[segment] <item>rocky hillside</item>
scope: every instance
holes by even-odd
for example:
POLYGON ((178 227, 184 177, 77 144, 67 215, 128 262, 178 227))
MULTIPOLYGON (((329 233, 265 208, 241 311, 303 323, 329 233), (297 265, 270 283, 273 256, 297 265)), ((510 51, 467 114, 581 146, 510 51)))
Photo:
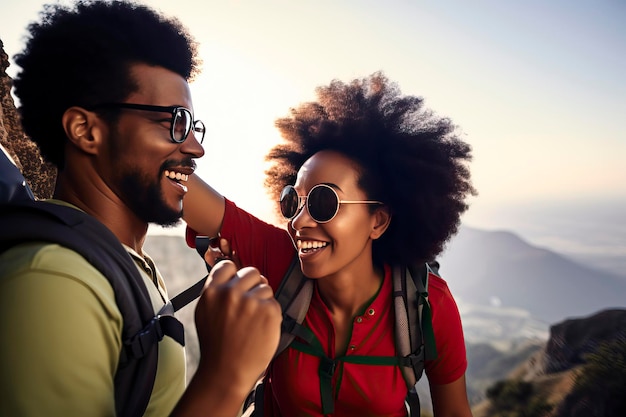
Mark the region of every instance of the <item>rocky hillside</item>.
POLYGON ((602 311, 587 317, 566 320, 551 327, 549 340, 542 348, 530 356, 523 364, 512 371, 506 378, 491 385, 484 393, 488 399, 474 407, 474 417, 511 416, 552 416, 556 417, 609 416, 621 417, 626 415, 626 313, 626 309, 611 309, 602 311))

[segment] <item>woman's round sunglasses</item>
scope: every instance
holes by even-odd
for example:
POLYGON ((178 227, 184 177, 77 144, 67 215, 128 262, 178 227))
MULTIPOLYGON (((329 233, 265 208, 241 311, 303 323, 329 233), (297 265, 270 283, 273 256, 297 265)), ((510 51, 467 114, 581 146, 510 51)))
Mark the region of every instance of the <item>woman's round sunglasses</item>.
POLYGON ((340 200, 338 195, 334 189, 328 185, 324 184, 319 184, 312 187, 307 196, 299 196, 293 185, 287 185, 282 191, 280 197, 280 207, 281 213, 285 219, 290 220, 294 218, 303 207, 305 200, 307 209, 312 219, 318 223, 326 223, 332 220, 338 212, 341 204, 383 204, 382 202, 371 200, 340 200))

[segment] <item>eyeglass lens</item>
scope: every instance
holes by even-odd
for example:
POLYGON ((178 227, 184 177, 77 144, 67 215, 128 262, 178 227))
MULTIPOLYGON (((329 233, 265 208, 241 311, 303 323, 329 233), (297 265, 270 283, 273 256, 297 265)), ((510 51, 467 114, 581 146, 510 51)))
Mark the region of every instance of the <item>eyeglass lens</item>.
POLYGON ((191 115, 186 109, 178 108, 175 112, 173 121, 172 126, 172 134, 175 141, 180 142, 185 140, 191 129, 192 120, 191 115))
MULTIPOLYGON (((310 190, 306 198, 307 208, 312 219, 321 223, 330 221, 336 214, 339 208, 339 201, 337 195, 334 190, 326 185, 317 185, 310 190)), ((280 203, 281 214, 287 219, 292 219, 299 211, 301 198, 293 186, 289 185, 284 188, 281 194, 280 203)))
POLYGON ((193 130, 197 140, 201 143, 203 142, 205 131, 205 125, 199 120, 193 121, 193 117, 190 111, 184 108, 177 108, 175 112, 172 127, 172 137, 174 141, 180 143, 184 141, 192 130, 193 130))

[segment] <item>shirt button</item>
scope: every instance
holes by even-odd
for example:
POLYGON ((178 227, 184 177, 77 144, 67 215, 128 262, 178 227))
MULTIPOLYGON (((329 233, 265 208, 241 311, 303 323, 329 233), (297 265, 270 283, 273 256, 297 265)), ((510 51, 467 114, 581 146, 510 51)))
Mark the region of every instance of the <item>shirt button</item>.
POLYGON ((372 316, 375 314, 375 310, 373 309, 369 309, 368 312, 369 315, 372 316))
POLYGON ((352 351, 356 349, 356 346, 354 345, 350 345, 350 350, 352 350, 352 351))
POLYGON ((357 323, 361 323, 363 320, 363 318, 361 317, 357 317, 356 320, 357 323))

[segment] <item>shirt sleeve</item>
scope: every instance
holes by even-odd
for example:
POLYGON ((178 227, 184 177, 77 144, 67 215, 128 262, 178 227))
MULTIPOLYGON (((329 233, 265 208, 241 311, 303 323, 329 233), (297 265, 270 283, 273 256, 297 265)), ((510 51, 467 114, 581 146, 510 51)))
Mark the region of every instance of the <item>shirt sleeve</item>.
POLYGON ((114 386, 113 380, 121 347, 122 316, 116 305, 113 290, 106 278, 77 253, 57 245, 33 243, 12 248, 3 254, 0 270, 0 332, 2 339, 0 346, 0 415, 31 416, 46 415, 98 417, 115 415, 114 386))
MULTIPOLYGON (((231 201, 226 198, 225 212, 220 235, 229 241, 232 248, 236 253, 244 266, 254 266, 267 278, 272 288, 276 290, 296 253, 291 238, 286 230, 265 222, 238 207, 231 201)), ((186 237, 188 245, 192 246, 197 233, 192 229, 187 228, 186 237)))
POLYGON ((425 362, 425 370, 429 383, 438 385, 447 384, 455 381, 465 373, 467 366, 467 361, 465 344, 461 320, 457 305, 445 281, 437 276, 432 276, 429 280, 429 300, 431 305, 433 328, 436 343, 437 359, 425 362))

